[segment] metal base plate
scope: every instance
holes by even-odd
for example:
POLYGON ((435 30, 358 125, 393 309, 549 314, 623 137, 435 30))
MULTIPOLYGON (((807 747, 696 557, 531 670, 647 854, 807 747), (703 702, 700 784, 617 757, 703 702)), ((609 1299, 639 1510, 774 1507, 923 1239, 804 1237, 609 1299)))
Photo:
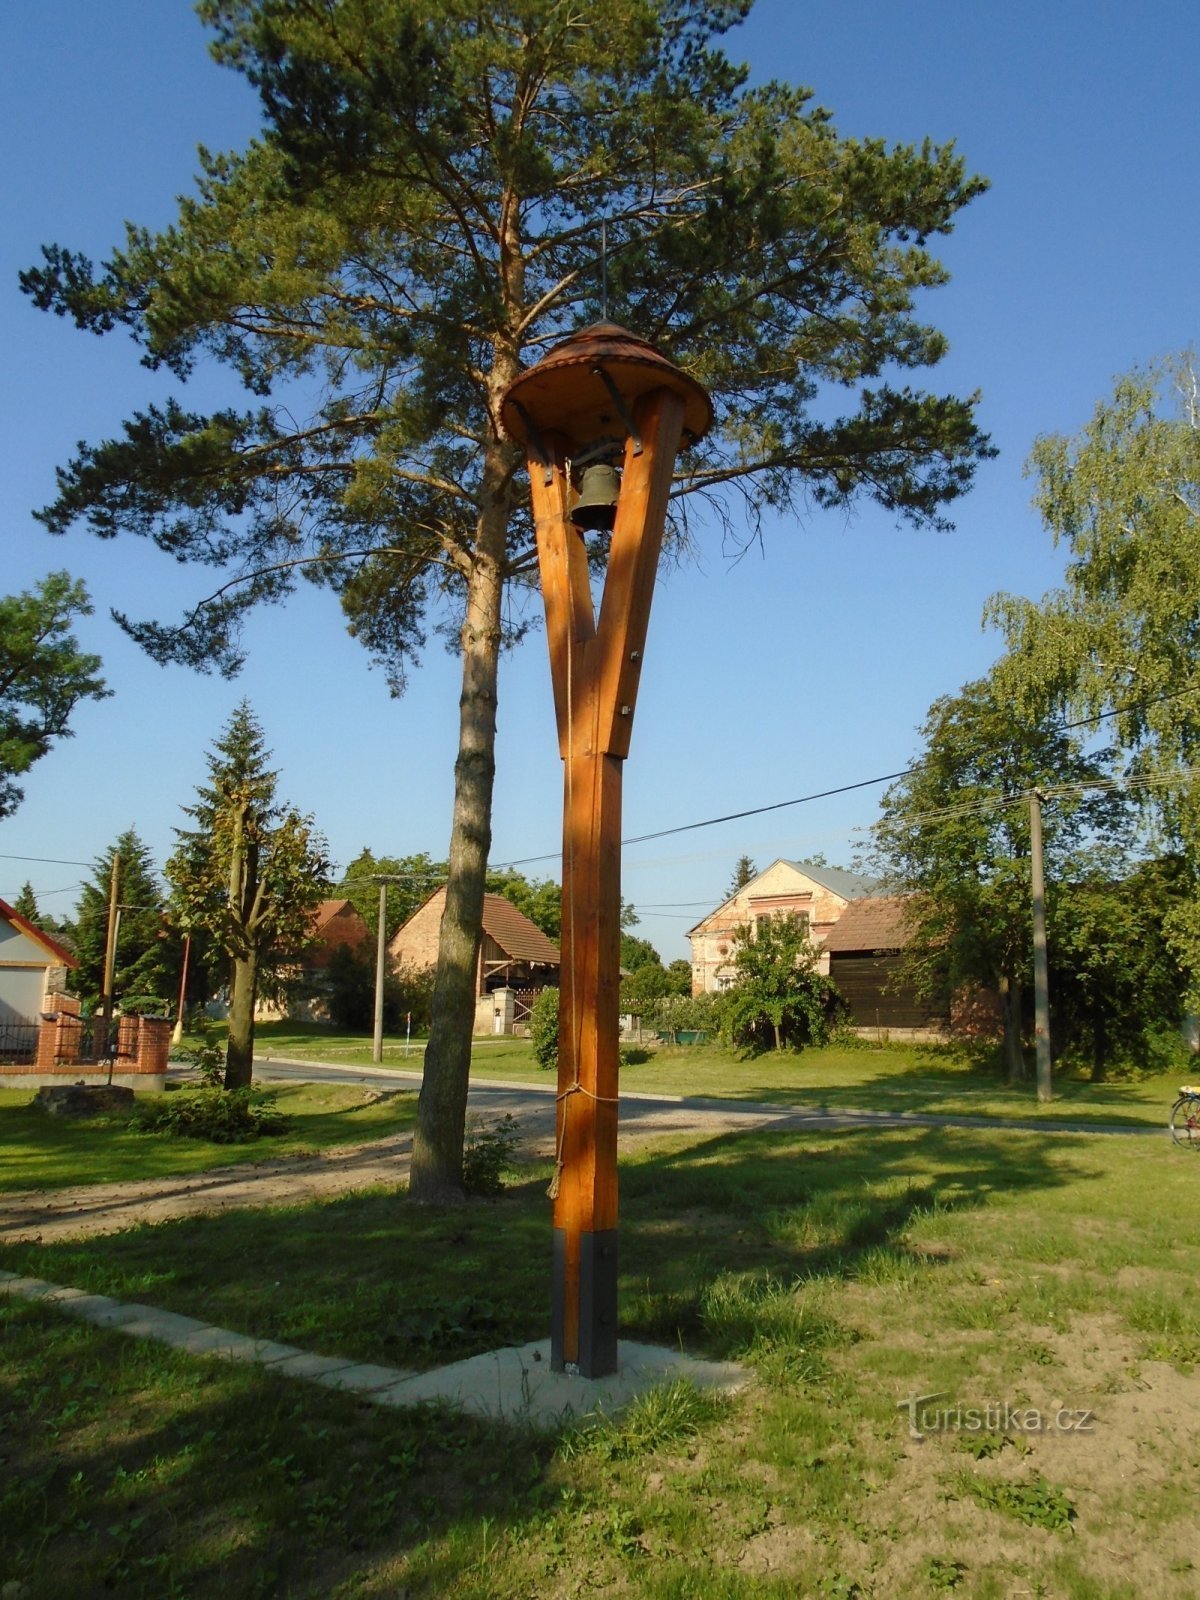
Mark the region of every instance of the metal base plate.
POLYGON ((618 1234, 616 1229, 579 1235, 580 1257, 578 1323, 578 1350, 570 1362, 564 1347, 566 1288, 567 1231, 554 1229, 553 1304, 551 1339, 551 1370, 562 1372, 574 1368, 582 1378, 596 1378, 614 1375, 618 1369, 618 1321, 617 1312, 618 1234))

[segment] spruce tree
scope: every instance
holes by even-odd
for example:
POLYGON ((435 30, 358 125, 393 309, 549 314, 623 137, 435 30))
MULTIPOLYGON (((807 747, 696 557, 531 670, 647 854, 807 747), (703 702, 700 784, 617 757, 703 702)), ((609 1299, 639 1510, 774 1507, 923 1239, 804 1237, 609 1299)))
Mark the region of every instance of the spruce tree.
POLYGON ((164 1009, 175 1003, 180 971, 181 941, 167 915, 167 902, 149 850, 131 827, 95 862, 92 879, 83 886, 74 921, 66 929, 79 963, 72 977, 72 986, 87 1005, 97 1005, 102 994, 108 933, 110 894, 113 861, 116 856, 119 916, 115 954, 113 989, 117 1003, 157 1001, 164 1009))
POLYGON ((276 783, 262 731, 247 701, 240 703, 207 758, 209 781, 198 787, 196 804, 183 808, 195 827, 177 831, 178 845, 167 866, 176 912, 183 926, 202 930, 229 961, 230 989, 225 1087, 231 1089, 247 1086, 252 1080, 255 1013, 260 984, 268 970, 297 961, 310 937, 310 913, 328 891, 329 866, 325 844, 310 818, 277 800, 276 783))

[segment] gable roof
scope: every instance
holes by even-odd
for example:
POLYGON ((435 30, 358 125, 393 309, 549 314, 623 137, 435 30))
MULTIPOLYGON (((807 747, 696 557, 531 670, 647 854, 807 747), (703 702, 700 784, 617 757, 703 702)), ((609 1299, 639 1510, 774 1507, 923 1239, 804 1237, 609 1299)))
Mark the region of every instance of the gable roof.
MULTIPOLYGON (((559 948, 549 937, 508 899, 498 894, 485 893, 483 908, 483 933, 491 938, 509 960, 556 966, 560 964, 559 948)), ((419 916, 429 915, 435 908, 439 915, 445 900, 446 890, 444 885, 432 893, 389 940, 389 950, 401 943, 404 932, 419 916)))
POLYGON ((829 891, 849 901, 876 894, 881 886, 879 881, 864 875, 837 868, 833 868, 804 861, 785 861, 785 864, 792 867, 829 891))
POLYGON ((511 902, 502 896, 488 893, 484 895, 483 930, 503 951, 510 959, 545 964, 558 965, 560 961, 559 948, 547 935, 511 902))
MULTIPOLYGON (((782 865, 806 877, 811 881, 848 902, 875 894, 881 886, 877 880, 836 868, 829 868, 802 861, 793 861, 786 858, 777 858, 768 867, 759 872, 746 884, 727 897, 717 906, 686 931, 685 938, 696 934, 741 896, 746 895, 753 900, 753 885, 777 866, 782 865)), ((718 922, 717 929, 725 925, 718 922)))
POLYGON ((50 936, 29 921, 0 898, 0 916, 46 952, 50 960, 48 964, 64 965, 73 968, 79 966, 76 957, 50 936))
POLYGON ((827 952, 840 953, 903 949, 912 937, 905 916, 905 899, 898 896, 874 896, 853 901, 830 930, 821 947, 827 952))

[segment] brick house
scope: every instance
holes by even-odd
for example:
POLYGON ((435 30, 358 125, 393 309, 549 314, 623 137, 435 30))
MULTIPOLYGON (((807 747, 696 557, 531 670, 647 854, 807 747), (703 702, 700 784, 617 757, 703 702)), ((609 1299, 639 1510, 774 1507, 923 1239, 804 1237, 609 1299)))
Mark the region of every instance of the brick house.
POLYGON ((810 939, 819 950, 818 970, 828 972, 828 957, 823 953, 826 939, 852 902, 875 893, 879 886, 874 880, 848 871, 779 858, 688 931, 692 949, 692 991, 694 995, 726 988, 734 979, 735 929, 780 914, 792 914, 806 924, 810 939))
POLYGON ((255 1012, 257 1021, 294 1020, 321 1020, 325 1015, 325 1003, 321 993, 324 977, 337 949, 347 947, 359 954, 374 954, 374 941, 367 923, 348 899, 328 899, 320 902, 310 914, 310 945, 297 966, 281 974, 282 984, 280 996, 260 999, 255 1012))
MULTIPOLYGON (((476 964, 476 1033, 511 1032, 514 1020, 518 1021, 530 998, 546 986, 558 984, 560 959, 558 946, 510 901, 497 894, 484 894, 483 932, 476 964)), ((398 930, 387 946, 391 969, 429 970, 435 966, 446 891, 443 886, 428 898, 398 930)))

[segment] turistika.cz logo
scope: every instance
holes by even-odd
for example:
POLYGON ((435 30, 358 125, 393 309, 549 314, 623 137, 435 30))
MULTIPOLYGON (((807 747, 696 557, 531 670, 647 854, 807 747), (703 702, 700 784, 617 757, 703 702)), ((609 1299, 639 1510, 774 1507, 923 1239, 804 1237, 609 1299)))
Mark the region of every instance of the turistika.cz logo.
POLYGON ((1091 1410, 1061 1406, 1049 1409, 1015 1405, 1007 1401, 994 1401, 981 1406, 974 1406, 957 1403, 941 1407, 937 1403, 951 1398, 949 1391, 922 1395, 911 1395, 897 1402, 897 1411, 907 1412, 910 1437, 919 1441, 931 1433, 1024 1434, 1057 1432, 1077 1434, 1094 1432, 1094 1414, 1091 1410))

